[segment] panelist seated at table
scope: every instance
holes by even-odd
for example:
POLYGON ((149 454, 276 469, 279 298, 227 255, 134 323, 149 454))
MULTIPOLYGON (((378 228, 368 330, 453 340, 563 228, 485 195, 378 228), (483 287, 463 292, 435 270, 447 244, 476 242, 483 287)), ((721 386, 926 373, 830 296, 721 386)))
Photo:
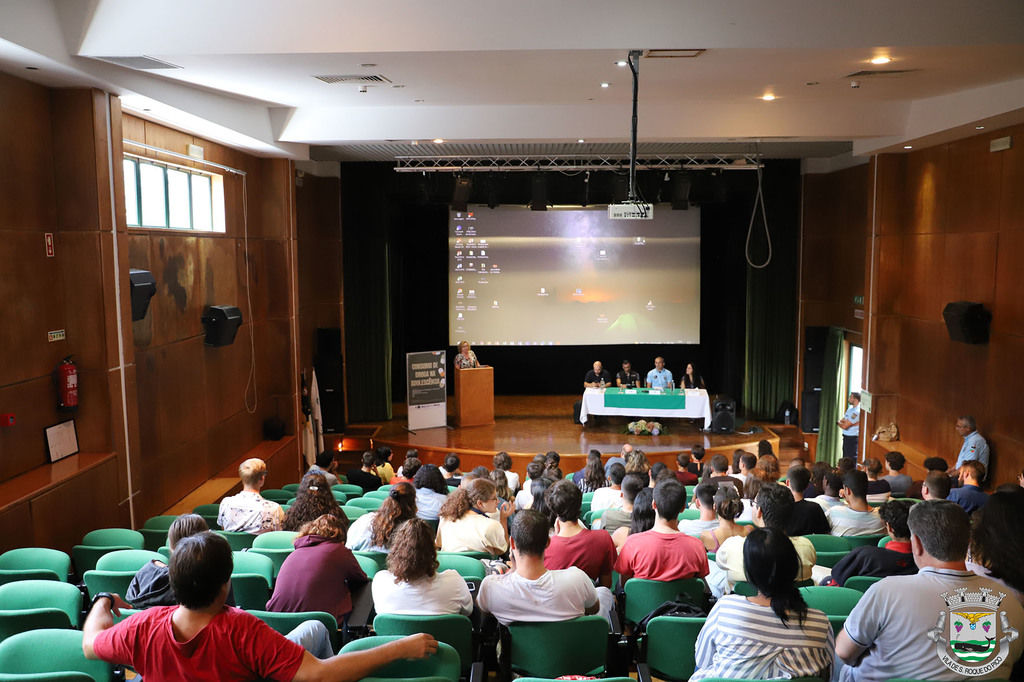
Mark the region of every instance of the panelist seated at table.
POLYGON ((584 388, 593 388, 606 386, 611 384, 611 374, 605 369, 600 361, 593 362, 593 369, 587 372, 584 379, 584 388))
POLYGON ((707 389, 703 378, 692 363, 687 363, 685 371, 680 380, 680 387, 686 389, 707 389))
POLYGON ((659 356, 655 358, 655 368, 649 371, 646 377, 646 386, 649 388, 671 388, 673 385, 673 376, 671 372, 665 368, 665 363, 664 358, 659 356))
POLYGON ((622 361, 622 369, 616 374, 616 385, 621 388, 625 388, 632 389, 641 386, 640 375, 632 369, 630 360, 627 359, 622 361))
POLYGON ((481 366, 474 352, 471 350, 469 342, 464 340, 459 342, 458 347, 458 353, 455 355, 454 362, 455 367, 462 369, 477 368, 481 366))

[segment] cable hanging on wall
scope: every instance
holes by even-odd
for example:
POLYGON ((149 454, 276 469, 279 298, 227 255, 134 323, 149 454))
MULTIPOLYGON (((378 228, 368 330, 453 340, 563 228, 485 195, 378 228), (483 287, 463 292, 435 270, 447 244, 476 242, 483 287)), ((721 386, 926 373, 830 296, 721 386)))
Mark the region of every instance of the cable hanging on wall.
POLYGON ((759 150, 757 150, 757 161, 756 166, 757 188, 747 233, 745 245, 745 257, 748 265, 753 268, 758 269, 766 268, 772 260, 772 243, 767 218, 762 186, 763 174, 763 167, 759 150), (760 208, 767 245, 767 254, 763 263, 757 265, 752 261, 750 248, 758 206, 760 208))

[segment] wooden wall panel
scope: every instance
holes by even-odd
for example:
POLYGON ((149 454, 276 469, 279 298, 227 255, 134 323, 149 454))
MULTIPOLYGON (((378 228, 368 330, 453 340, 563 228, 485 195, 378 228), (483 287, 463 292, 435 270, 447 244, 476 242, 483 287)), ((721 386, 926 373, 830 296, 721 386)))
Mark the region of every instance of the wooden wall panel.
POLYGON ((903 242, 903 271, 904 285, 898 301, 897 313, 905 316, 931 320, 941 319, 941 312, 944 304, 941 287, 938 283, 941 274, 944 252, 944 236, 937 234, 911 234, 905 236, 903 242))
POLYGON ((944 145, 925 149, 907 156, 905 193, 902 200, 906 205, 905 231, 909 233, 931 233, 945 231, 947 217, 946 210, 949 193, 947 178, 948 158, 947 147, 944 145))
POLYGON ((872 167, 877 166, 877 180, 873 176, 871 186, 875 193, 877 216, 877 234, 886 235, 902 234, 907 231, 908 205, 906 198, 906 180, 908 155, 900 154, 887 154, 875 158, 872 167))
POLYGON ((0 166, 0 230, 15 230, 54 231, 56 220, 53 163, 53 144, 50 126, 52 112, 49 89, 0 73, 0 143, 0 154, 5 161, 0 166))
POLYGON ((1000 229, 1005 230, 1024 230, 1024 194, 1021 190, 1024 185, 1024 124, 999 132, 1013 137, 1014 145, 1010 150, 1006 150, 998 154, 1002 163, 1000 202, 1000 229))
POLYGON ((1000 186, 1002 160, 1001 153, 989 152, 989 138, 985 136, 975 136, 949 144, 948 187, 949 191, 947 232, 988 232, 998 229, 1000 210, 1000 186))
POLYGON ((158 287, 158 294, 151 300, 149 313, 153 318, 153 345, 162 345, 196 336, 201 332, 202 305, 199 288, 202 269, 199 260, 198 237, 173 235, 161 232, 150 237, 150 266, 158 287))
POLYGON ((111 503, 111 495, 116 494, 111 484, 117 477, 115 460, 108 461, 53 489, 34 498, 30 501, 34 541, 35 545, 56 548, 70 553, 71 547, 79 542, 87 530, 124 525, 128 522, 126 508, 111 503))
MULTIPOLYGON (((94 111, 93 91, 80 89, 53 90, 53 137, 56 151, 54 168, 56 192, 57 222, 60 230, 98 230, 100 226, 100 186, 106 187, 107 174, 97 175, 97 144, 94 111)), ((106 204, 109 224, 109 200, 106 204)))
POLYGON ((994 303, 992 329, 994 333, 1024 336, 1024 297, 1021 290, 1021 282, 1024 277, 1022 266, 1024 262, 1024 230, 1006 229, 999 234, 994 303))
POLYGON ((938 273, 943 308, 946 302, 966 300, 985 303, 990 309, 994 300, 998 241, 998 232, 961 232, 944 235, 944 250, 941 268, 938 273))
POLYGON ((30 507, 28 501, 11 507, 0 514, 0 553, 16 548, 33 545, 33 539, 30 507))

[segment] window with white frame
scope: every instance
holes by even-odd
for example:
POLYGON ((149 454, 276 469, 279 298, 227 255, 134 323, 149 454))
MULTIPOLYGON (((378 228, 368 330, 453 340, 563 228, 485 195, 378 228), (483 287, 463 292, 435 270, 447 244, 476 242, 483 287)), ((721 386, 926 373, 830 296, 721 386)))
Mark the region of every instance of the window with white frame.
POLYGON ((225 232, 225 210, 223 176, 125 154, 123 165, 127 222, 128 227, 163 228, 210 232, 225 232))

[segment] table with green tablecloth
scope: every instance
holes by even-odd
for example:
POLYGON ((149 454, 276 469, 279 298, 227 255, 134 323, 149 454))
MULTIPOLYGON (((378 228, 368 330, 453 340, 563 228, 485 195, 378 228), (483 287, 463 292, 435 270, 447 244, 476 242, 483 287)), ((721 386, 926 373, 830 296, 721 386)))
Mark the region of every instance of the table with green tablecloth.
POLYGON ((580 421, 585 424, 589 415, 610 415, 652 418, 704 418, 704 428, 710 428, 712 417, 709 397, 706 390, 700 389, 685 390, 675 389, 655 390, 651 389, 587 388, 584 393, 580 413, 580 421))

